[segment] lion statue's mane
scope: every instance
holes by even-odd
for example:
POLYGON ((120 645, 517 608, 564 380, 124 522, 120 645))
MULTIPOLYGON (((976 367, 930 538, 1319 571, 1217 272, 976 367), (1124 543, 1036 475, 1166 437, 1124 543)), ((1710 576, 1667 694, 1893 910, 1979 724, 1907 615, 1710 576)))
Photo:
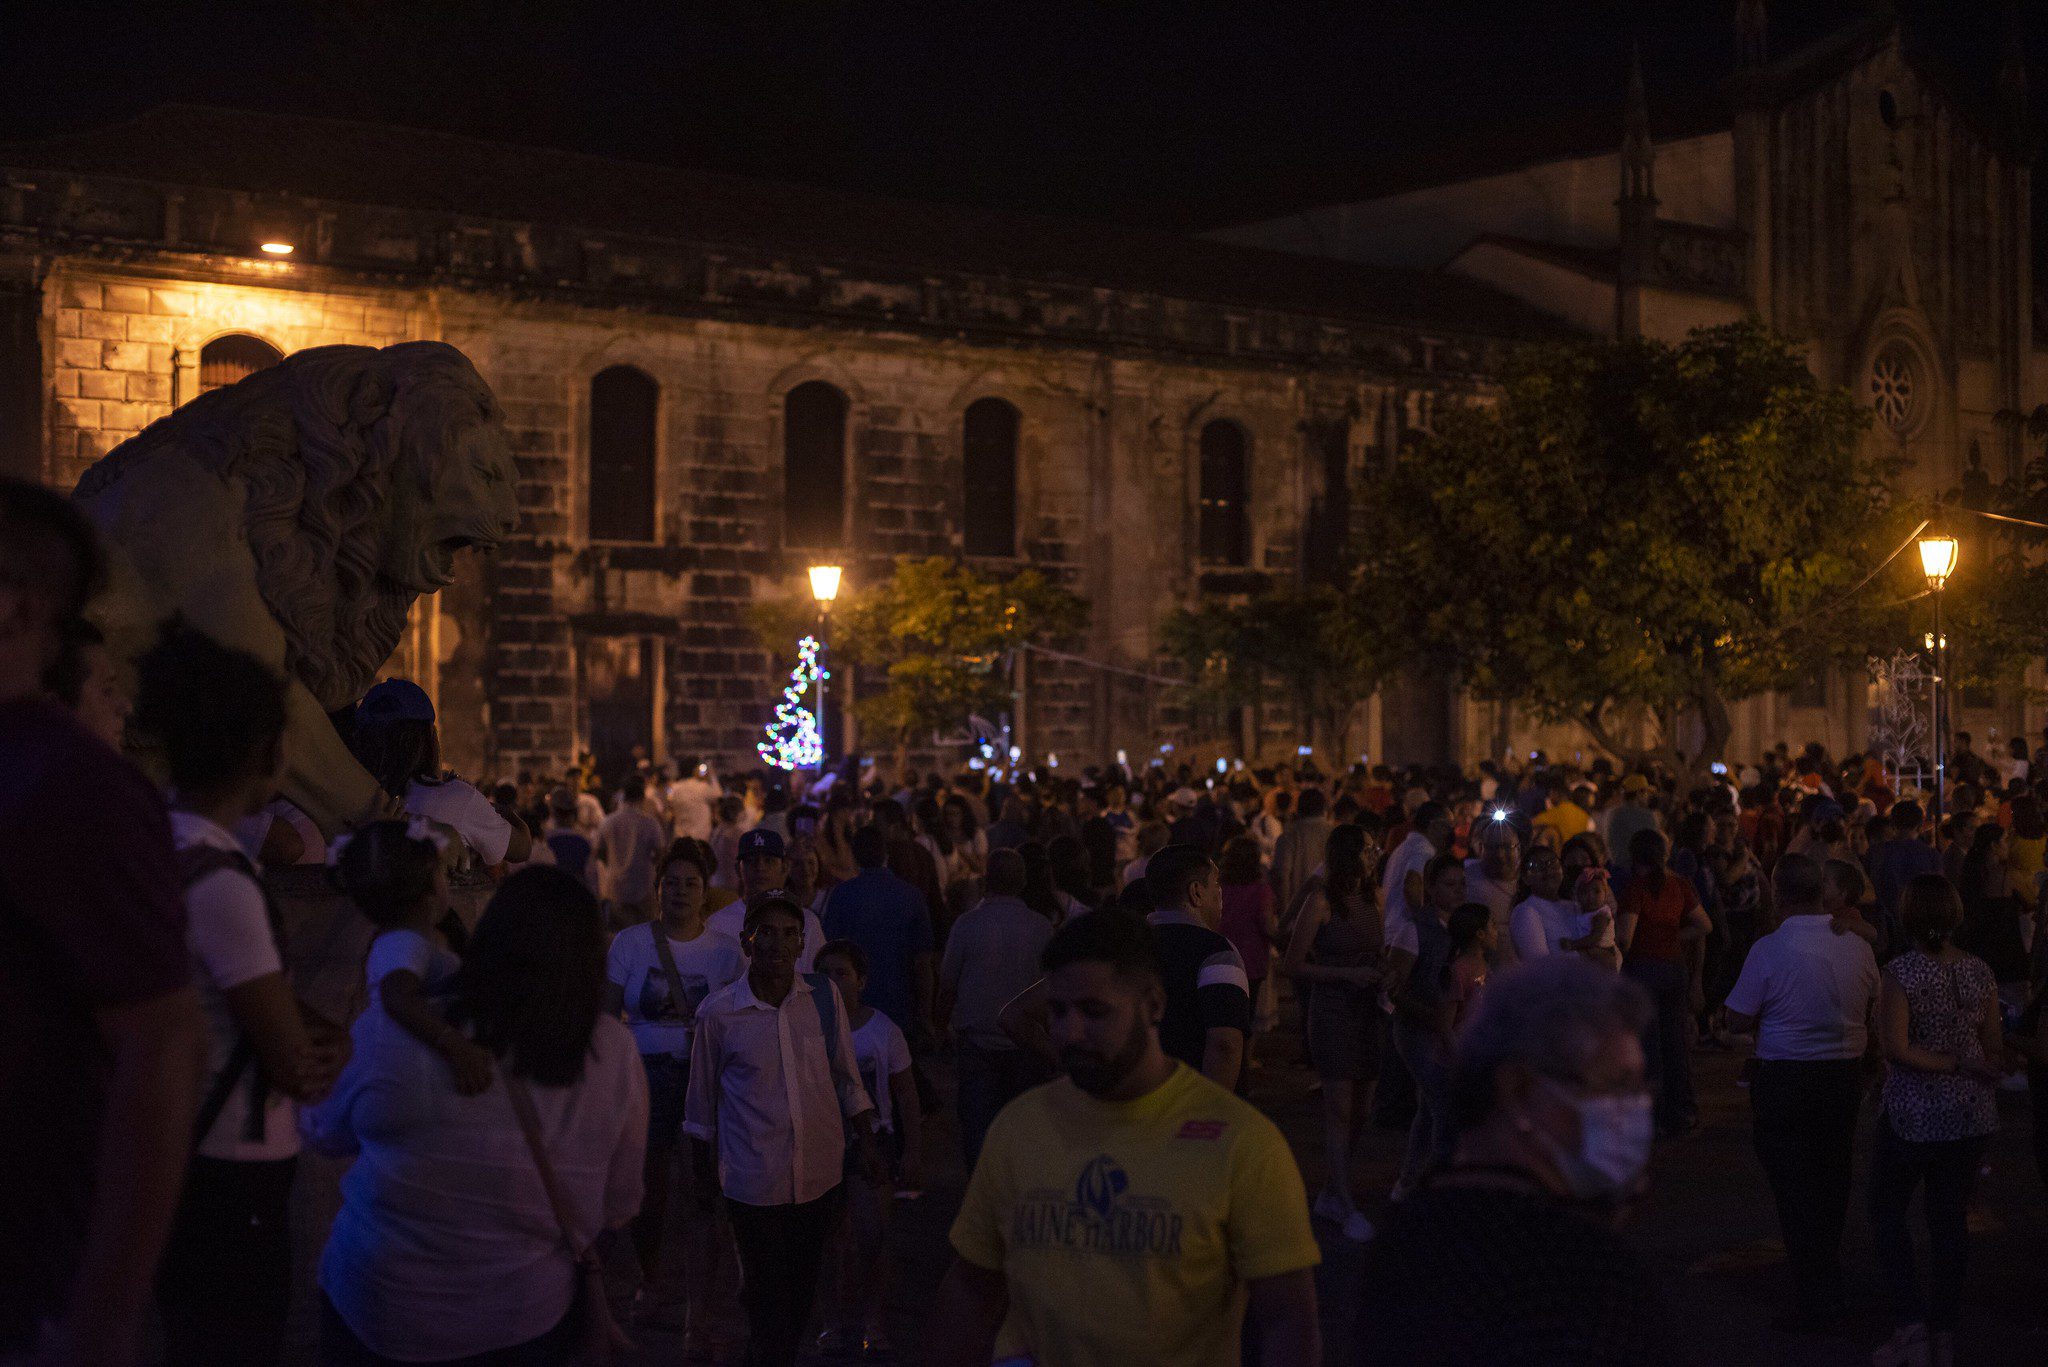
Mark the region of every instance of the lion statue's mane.
POLYGON ((85 472, 75 495, 87 501, 114 487, 135 468, 174 451, 245 488, 244 523, 261 593, 287 638, 286 666, 330 712, 354 704, 401 639, 416 591, 380 578, 381 527, 377 516, 394 478, 411 476, 432 487, 435 454, 451 447, 462 426, 503 423, 503 414, 487 384, 458 349, 438 342, 412 342, 379 349, 340 345, 303 350, 237 383, 205 393, 129 440, 85 472))

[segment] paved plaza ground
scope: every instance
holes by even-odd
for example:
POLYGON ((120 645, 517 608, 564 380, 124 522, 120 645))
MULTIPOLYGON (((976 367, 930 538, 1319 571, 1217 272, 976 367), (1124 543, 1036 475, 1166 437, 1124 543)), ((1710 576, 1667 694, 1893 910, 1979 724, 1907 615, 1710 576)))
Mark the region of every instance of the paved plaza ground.
MULTIPOLYGON (((1737 1084, 1738 1060, 1730 1055, 1701 1053, 1698 1060, 1703 1125, 1698 1135, 1658 1146, 1654 1189, 1631 1221, 1630 1234, 1662 1279, 1685 1339, 1706 1367, 1788 1364, 1839 1367, 1868 1363, 1871 1349, 1887 1335, 1862 1199, 1870 1113, 1859 1145, 1857 1187, 1845 1249, 1856 1328, 1844 1339, 1795 1339, 1774 1335, 1767 1325, 1782 1308, 1787 1279, 1769 1194, 1751 1148, 1747 1095, 1737 1084)), ((2048 1363, 2048 1198, 2033 1168, 2025 1097, 2009 1094, 1973 1215, 1973 1260, 1958 1362, 1983 1367, 2048 1363)), ((924 1200, 907 1204, 892 1233, 901 1274, 892 1299, 900 1361, 913 1361, 922 1317, 949 1257, 943 1238, 965 1181, 950 1125, 940 1116, 934 1128, 934 1176, 924 1200)), ((1321 1178, 1318 1101, 1285 1036, 1267 1037, 1269 1062, 1254 1079, 1253 1097, 1284 1127, 1313 1191, 1321 1178)), ((1318 1221, 1326 1261, 1318 1275, 1330 1363, 1345 1363, 1361 1252, 1318 1221)), ((1367 1214, 1379 1215, 1398 1162, 1401 1136, 1375 1131, 1366 1138, 1357 1180, 1367 1214)), ((642 1334, 650 1362, 677 1362, 681 1343, 673 1334, 642 1334)))

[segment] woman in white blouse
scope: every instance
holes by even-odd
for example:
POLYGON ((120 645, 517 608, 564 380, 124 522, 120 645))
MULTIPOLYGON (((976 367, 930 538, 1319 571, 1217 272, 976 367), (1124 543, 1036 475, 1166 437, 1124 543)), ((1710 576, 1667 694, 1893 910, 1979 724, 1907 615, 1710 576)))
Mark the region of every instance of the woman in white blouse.
POLYGON ((491 1352, 522 1364, 567 1362, 578 1341, 572 1306, 578 1273, 505 1088, 508 1073, 529 1089, 551 1166, 568 1202, 580 1246, 629 1222, 639 1208, 649 1100, 633 1038, 617 1019, 604 1013, 605 946, 597 904, 583 883, 558 869, 534 866, 505 880, 475 928, 449 1019, 499 1059, 498 1077, 481 1095, 459 1096, 434 1053, 376 1011, 359 1018, 353 1056, 329 1099, 304 1115, 307 1143, 325 1153, 358 1157, 342 1183, 342 1203, 321 1261, 323 1367, 450 1361, 491 1352))

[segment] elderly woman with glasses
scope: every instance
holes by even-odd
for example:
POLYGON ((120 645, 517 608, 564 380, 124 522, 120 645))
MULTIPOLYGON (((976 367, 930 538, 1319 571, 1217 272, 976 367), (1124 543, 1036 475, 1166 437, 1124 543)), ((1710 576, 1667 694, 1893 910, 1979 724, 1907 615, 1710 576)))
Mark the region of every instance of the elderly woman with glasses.
POLYGON ((1644 1186, 1654 1123, 1641 1036, 1652 1015, 1648 997, 1638 985, 1572 954, 1553 954, 1493 974, 1477 1013, 1462 1029, 1450 1086, 1456 1141, 1450 1161, 1399 1205, 1366 1252, 1353 1361, 1360 1363, 1558 1361, 1653 1364, 1685 1361, 1658 1289, 1638 1255, 1614 1230, 1614 1213, 1644 1186))

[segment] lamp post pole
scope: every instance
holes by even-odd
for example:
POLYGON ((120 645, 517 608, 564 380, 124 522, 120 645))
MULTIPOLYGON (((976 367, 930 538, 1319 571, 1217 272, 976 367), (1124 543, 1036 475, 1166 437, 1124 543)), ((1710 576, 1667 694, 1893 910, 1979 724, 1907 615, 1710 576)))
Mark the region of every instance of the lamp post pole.
POLYGON ((1933 744, 1934 784, 1930 809, 1938 847, 1944 806, 1947 742, 1946 701, 1947 697, 1945 632, 1943 618, 1943 600, 1946 581, 1955 569, 1959 549, 1957 539, 1937 530, 1931 530, 1918 541, 1923 571, 1932 592, 1934 625, 1932 647, 1934 668, 1931 692, 1934 728, 1933 744))
POLYGON ((1934 788, 1930 810, 1935 832, 1936 848, 1940 847, 1940 834, 1943 817, 1945 785, 1945 763, 1947 747, 1945 656, 1945 638, 1942 612, 1945 580, 1936 581, 1933 591, 1934 651, 1934 675, 1932 691, 1935 730, 1933 748, 1934 770, 1934 788))
POLYGON ((821 772, 830 768, 826 706, 829 651, 830 602, 822 601, 819 605, 819 612, 817 628, 819 640, 817 690, 816 700, 821 772))
POLYGON ((819 767, 821 772, 830 768, 826 711, 830 610, 841 583, 842 567, 837 565, 812 565, 808 572, 813 595, 818 607, 818 649, 816 689, 816 722, 820 748, 819 767))

